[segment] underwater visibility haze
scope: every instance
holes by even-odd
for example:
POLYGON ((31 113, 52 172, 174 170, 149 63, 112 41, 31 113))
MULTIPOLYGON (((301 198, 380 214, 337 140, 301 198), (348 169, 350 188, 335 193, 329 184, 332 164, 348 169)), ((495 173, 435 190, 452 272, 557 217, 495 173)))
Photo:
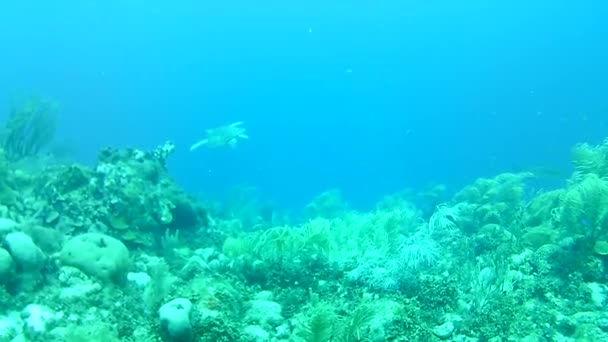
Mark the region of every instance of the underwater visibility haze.
POLYGON ((597 1, 282 1, 142 1, 46 1, 24 0, 0 5, 0 341, 170 341, 608 341, 608 30, 608 5, 597 1))

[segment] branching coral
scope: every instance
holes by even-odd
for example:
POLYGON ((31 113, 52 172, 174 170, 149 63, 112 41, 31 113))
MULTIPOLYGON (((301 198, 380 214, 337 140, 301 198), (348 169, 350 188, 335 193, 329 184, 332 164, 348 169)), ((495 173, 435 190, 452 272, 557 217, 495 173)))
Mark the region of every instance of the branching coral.
POLYGON ((603 180, 593 173, 587 175, 579 182, 570 187, 568 191, 563 194, 561 211, 559 217, 560 224, 571 234, 583 236, 589 243, 595 243, 599 239, 608 239, 608 181, 603 180))
POLYGON ((302 326, 299 334, 305 342, 323 342, 330 341, 332 337, 332 326, 335 326, 336 317, 330 305, 320 305, 314 309, 313 313, 307 324, 302 326))
POLYGON ((17 194, 13 189, 10 184, 11 173, 8 160, 7 161, 6 155, 2 149, 0 149, 0 204, 7 205, 13 204, 16 200, 17 194))
POLYGON ((593 173, 601 177, 608 177, 608 138, 603 143, 597 146, 593 146, 586 143, 576 145, 573 150, 572 155, 572 161, 576 172, 575 176, 578 176, 593 173))
POLYGON ((0 142, 7 156, 11 160, 18 160, 38 154, 44 148, 53 140, 56 128, 56 119, 57 105, 52 101, 36 96, 30 98, 20 105, 17 105, 12 108, 7 122, 0 137, 0 142))
POLYGON ((508 227, 517 221, 522 209, 526 204, 526 180, 534 175, 526 172, 517 174, 509 173, 501 174, 491 179, 482 178, 475 181, 473 184, 466 187, 455 195, 453 201, 460 204, 466 203, 466 207, 460 207, 463 211, 460 216, 469 217, 472 224, 469 225, 472 229, 462 226, 467 226, 456 220, 462 230, 466 230, 475 231, 476 227, 481 227, 486 224, 493 223, 508 227))
POLYGON ((399 250, 399 259, 408 269, 419 269, 423 267, 429 267, 434 264, 435 264, 440 255, 438 245, 426 234, 422 233, 418 233, 409 238, 404 241, 399 250))
POLYGON ((456 221, 458 221, 459 215, 459 209, 457 206, 453 207, 450 207, 445 204, 440 204, 436 206, 435 211, 429 220, 428 229, 432 232, 439 230, 454 230, 457 226, 456 221))

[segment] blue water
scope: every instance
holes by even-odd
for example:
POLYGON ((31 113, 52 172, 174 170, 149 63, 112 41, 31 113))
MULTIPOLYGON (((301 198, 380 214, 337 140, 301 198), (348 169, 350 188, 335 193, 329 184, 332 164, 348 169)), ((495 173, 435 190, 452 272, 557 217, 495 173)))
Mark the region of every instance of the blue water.
POLYGON ((545 167, 569 171, 569 150, 577 142, 599 143, 608 133, 608 43, 608 5, 598 1, 320 1, 152 1, 148 0, 94 1, 17 1, 0 4, 0 110, 6 112, 11 94, 33 90, 55 98, 62 106, 58 140, 76 145, 79 160, 93 164, 97 150, 106 145, 151 148, 171 138, 179 148, 168 165, 176 180, 191 192, 214 198, 237 184, 255 185, 262 195, 286 207, 299 207, 327 188, 340 188, 355 207, 367 207, 386 194, 406 188, 421 188, 429 182, 445 182, 452 191, 480 176, 490 176, 516 168, 545 167), (190 144, 203 137, 205 129, 243 120, 251 138, 233 149, 187 151, 190 144))

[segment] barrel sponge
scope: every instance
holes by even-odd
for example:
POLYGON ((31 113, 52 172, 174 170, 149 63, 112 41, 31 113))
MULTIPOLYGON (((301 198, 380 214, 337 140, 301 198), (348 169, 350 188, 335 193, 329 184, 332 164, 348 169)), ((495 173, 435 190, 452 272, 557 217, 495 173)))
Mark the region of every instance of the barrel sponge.
POLYGON ((60 259, 63 264, 77 268, 90 276, 94 276, 105 281, 117 283, 121 283, 125 280, 130 264, 130 258, 128 249, 122 242, 112 237, 103 234, 93 233, 87 233, 70 238, 63 247, 60 255, 60 259))

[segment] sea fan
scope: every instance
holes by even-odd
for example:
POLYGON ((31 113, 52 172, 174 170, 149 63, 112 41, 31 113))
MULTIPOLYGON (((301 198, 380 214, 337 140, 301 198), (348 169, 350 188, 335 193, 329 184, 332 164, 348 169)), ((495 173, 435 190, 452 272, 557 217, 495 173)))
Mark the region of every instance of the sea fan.
POLYGON ((429 231, 433 232, 437 230, 451 230, 457 228, 456 221, 457 221, 459 212, 458 207, 449 207, 445 204, 441 204, 436 207, 435 211, 431 217, 429 221, 428 227, 429 231))
POLYGON ((332 327, 335 322, 335 315, 329 306, 324 305, 320 305, 315 311, 312 317, 306 326, 303 327, 299 335, 307 342, 329 342, 332 336, 332 327))
POLYGON ((403 242, 398 251, 399 257, 403 265, 411 269, 419 269, 423 267, 429 267, 435 264, 439 256, 439 248, 433 239, 430 238, 427 234, 421 233, 417 233, 403 242))

